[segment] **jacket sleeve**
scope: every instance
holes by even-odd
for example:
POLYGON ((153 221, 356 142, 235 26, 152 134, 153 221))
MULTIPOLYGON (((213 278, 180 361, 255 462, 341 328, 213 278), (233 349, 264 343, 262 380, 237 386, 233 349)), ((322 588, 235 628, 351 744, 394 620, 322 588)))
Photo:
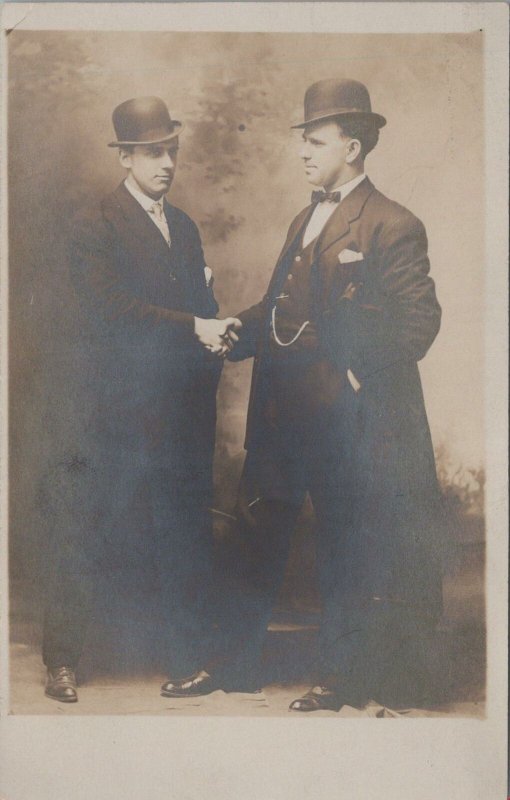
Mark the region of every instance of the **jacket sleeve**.
POLYGON ((266 294, 260 302, 235 315, 241 321, 243 326, 239 334, 239 340, 227 357, 229 361, 239 361, 256 356, 258 343, 267 323, 267 311, 269 303, 269 296, 266 294))
POLYGON ((195 222, 181 211, 181 218, 184 218, 188 231, 189 263, 197 268, 201 302, 200 301, 201 309, 200 313, 195 315, 206 319, 215 318, 219 310, 219 306, 214 293, 214 277, 211 270, 210 282, 207 281, 205 273, 207 266, 205 259, 199 230, 195 222))
POLYGON ((430 276, 426 234, 423 224, 408 211, 391 223, 381 227, 374 244, 371 269, 372 275, 367 275, 366 286, 350 300, 346 298, 340 300, 328 323, 330 337, 338 344, 342 343, 347 365, 360 380, 404 360, 419 361, 424 357, 439 331, 441 311, 435 292, 434 282, 430 276))
POLYGON ((171 326, 176 331, 194 333, 194 318, 192 314, 175 310, 145 302, 124 284, 112 256, 115 249, 115 244, 104 221, 85 219, 76 223, 70 246, 69 263, 72 282, 80 300, 90 313, 105 322, 132 325, 147 330, 171 326))

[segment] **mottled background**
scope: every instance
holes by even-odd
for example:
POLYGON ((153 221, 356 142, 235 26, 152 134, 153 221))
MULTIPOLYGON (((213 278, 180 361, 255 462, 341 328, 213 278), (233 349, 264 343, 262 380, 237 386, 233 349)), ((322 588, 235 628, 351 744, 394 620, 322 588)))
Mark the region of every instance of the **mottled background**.
MULTIPOLYGON (((292 217, 308 203, 309 191, 298 156, 299 134, 289 132, 289 125, 301 121, 304 90, 313 81, 333 76, 358 78, 369 86, 373 108, 388 118, 376 150, 367 158, 367 172, 379 190, 410 208, 426 224, 433 274, 444 313, 442 331, 421 368, 441 481, 453 515, 452 539, 479 545, 482 538, 483 452, 483 203, 483 156, 482 34, 438 35, 27 32, 13 31, 9 37, 9 183, 11 443, 11 577, 37 576, 37 560, 53 521, 44 494, 45 471, 54 451, 57 433, 73 423, 68 397, 73 377, 61 368, 64 351, 73 343, 75 307, 67 276, 64 254, 71 217, 82 205, 113 189, 123 176, 115 152, 105 146, 112 139, 111 110, 120 102, 136 95, 157 94, 167 102, 172 115, 185 122, 177 175, 169 199, 195 218, 202 235, 207 261, 214 271, 221 314, 232 314, 261 297, 292 217)), ((231 512, 235 482, 242 459, 242 445, 251 363, 226 365, 220 387, 217 456, 217 507, 231 512)))

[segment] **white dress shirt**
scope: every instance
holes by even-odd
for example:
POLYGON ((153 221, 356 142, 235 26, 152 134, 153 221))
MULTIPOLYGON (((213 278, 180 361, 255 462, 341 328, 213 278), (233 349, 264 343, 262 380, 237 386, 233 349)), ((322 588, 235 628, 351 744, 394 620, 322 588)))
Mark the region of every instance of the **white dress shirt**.
POLYGON ((155 201, 131 185, 127 179, 123 182, 126 188, 134 198, 142 207, 147 213, 149 217, 159 230, 170 248, 171 243, 171 238, 164 210, 163 201, 163 197, 155 201))
MULTIPOLYGON (((333 201, 325 200, 316 205, 303 236, 303 247, 305 247, 320 234, 324 226, 338 205, 338 203, 333 201)), ((366 175, 362 173, 346 183, 331 190, 333 192, 339 192, 341 195, 340 203, 344 200, 346 196, 364 180, 366 175)))

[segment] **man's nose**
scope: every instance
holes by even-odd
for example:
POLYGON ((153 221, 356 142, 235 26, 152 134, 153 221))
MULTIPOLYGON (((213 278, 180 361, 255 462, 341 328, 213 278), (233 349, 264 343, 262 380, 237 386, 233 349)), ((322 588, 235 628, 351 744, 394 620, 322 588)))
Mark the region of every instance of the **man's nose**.
POLYGON ((161 158, 161 166, 165 168, 172 169, 176 168, 175 167, 175 156, 169 153, 165 153, 161 158))
POLYGON ((301 146, 299 152, 300 159, 307 160, 310 158, 310 154, 309 147, 308 143, 304 142, 301 146))

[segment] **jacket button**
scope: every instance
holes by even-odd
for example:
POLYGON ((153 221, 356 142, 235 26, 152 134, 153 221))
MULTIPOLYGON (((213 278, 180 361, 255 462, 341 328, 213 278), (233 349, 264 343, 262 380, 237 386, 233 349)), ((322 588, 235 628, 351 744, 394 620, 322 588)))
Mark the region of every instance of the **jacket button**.
POLYGON ((301 255, 300 257, 299 255, 295 257, 295 261, 300 262, 301 260, 301 255))
POLYGON ((287 278, 289 281, 293 280, 293 274, 291 273, 289 273, 287 277, 287 278))

